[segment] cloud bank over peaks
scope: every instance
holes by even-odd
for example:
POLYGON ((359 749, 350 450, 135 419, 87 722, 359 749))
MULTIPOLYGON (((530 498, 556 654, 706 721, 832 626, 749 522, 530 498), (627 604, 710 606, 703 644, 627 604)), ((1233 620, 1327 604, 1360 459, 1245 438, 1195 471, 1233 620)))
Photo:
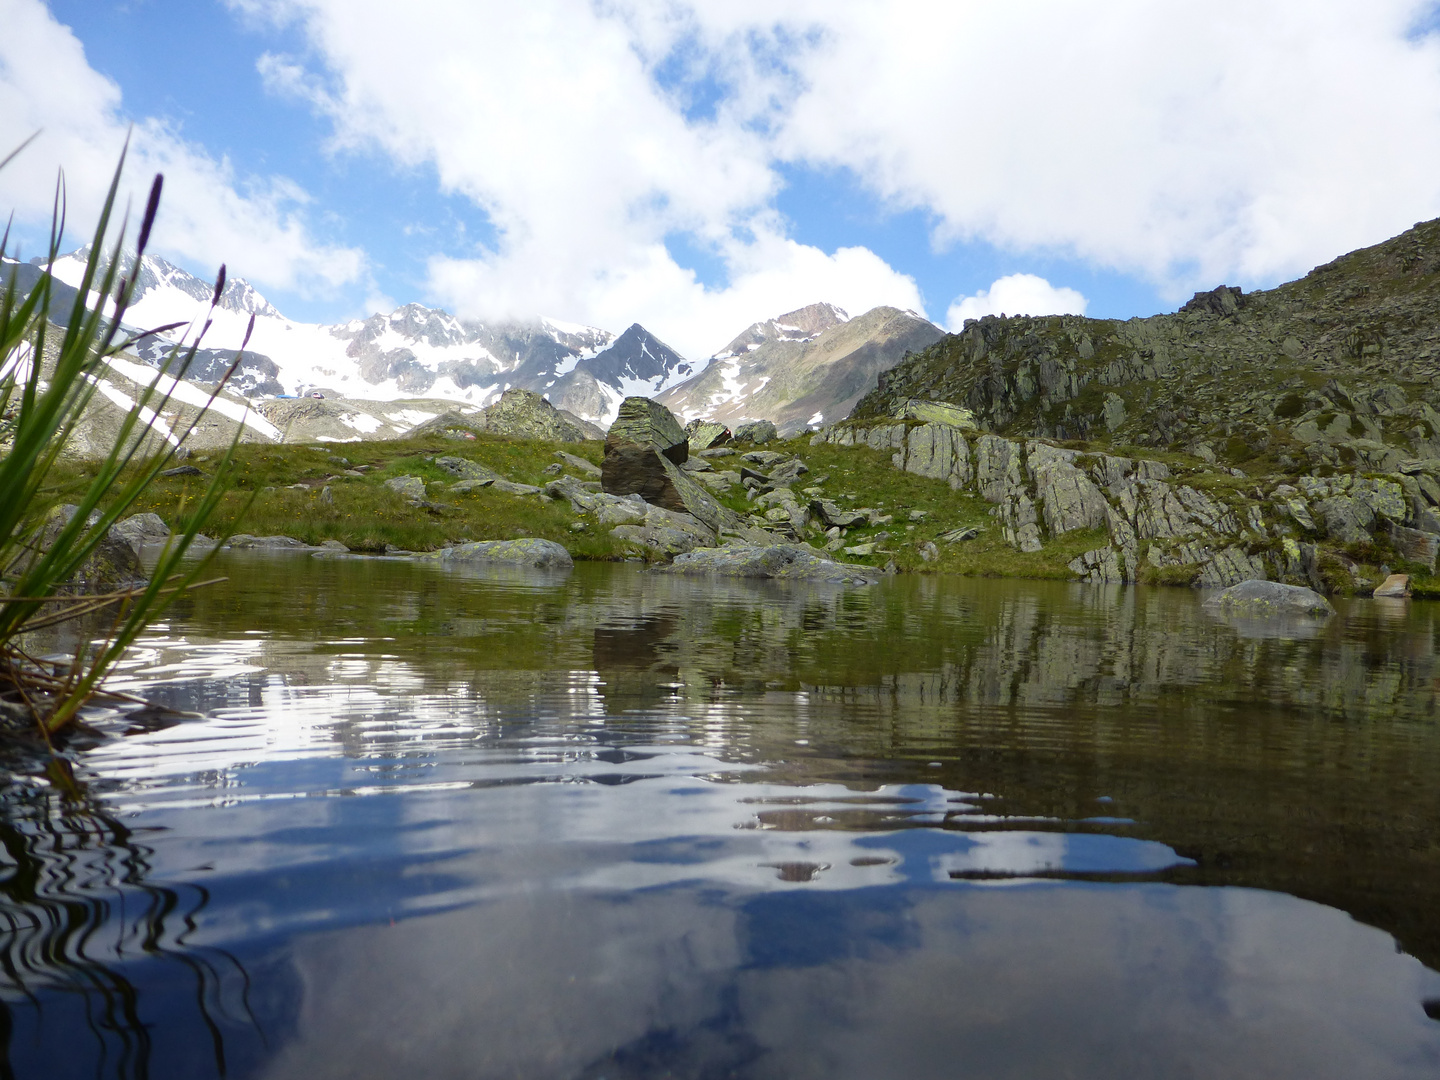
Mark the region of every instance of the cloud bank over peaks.
POLYGON ((969 296, 958 297, 949 307, 945 319, 945 328, 958 333, 967 319, 976 319, 993 314, 1026 315, 1085 314, 1089 302, 1079 291, 1066 287, 1056 287, 1037 275, 1021 273, 1005 276, 993 282, 990 288, 969 296))

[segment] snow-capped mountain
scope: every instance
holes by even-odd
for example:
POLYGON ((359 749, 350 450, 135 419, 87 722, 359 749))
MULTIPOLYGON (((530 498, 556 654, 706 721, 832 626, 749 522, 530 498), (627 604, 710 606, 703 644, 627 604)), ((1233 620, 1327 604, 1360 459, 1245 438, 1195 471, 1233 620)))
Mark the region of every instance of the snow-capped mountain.
POLYGON ((686 421, 700 418, 717 420, 732 426, 747 420, 769 419, 786 435, 845 418, 862 395, 875 387, 879 373, 896 365, 908 351, 920 351, 945 333, 916 313, 881 306, 853 319, 834 305, 819 303, 750 326, 695 376, 657 395, 657 399, 686 421))
MULTIPOLYGON (((685 419, 704 417, 732 424, 751 419, 771 419, 787 433, 843 418, 883 371, 942 336, 942 331, 912 312, 880 307, 854 319, 832 304, 818 303, 751 325, 711 358, 691 362, 636 323, 617 336, 606 330, 549 319, 500 323, 471 321, 416 303, 335 326, 290 321, 242 278, 229 278, 215 311, 208 311, 213 285, 158 257, 144 256, 126 321, 128 327, 149 328, 180 322, 181 328, 140 340, 132 351, 148 365, 201 384, 216 382, 231 365, 252 316, 254 332, 230 387, 252 398, 310 395, 385 402, 419 398, 436 399, 475 409, 486 407, 512 386, 541 393, 556 406, 602 428, 610 426, 625 396, 657 397, 685 419), (193 358, 176 346, 192 341, 208 316, 212 322, 193 358)), ((56 260, 56 278, 73 288, 79 285, 89 251, 84 248, 56 260)), ((39 266, 16 266, 19 276, 38 277, 39 266)))
MULTIPOLYGON (((187 366, 171 357, 176 344, 206 316, 214 286, 160 258, 145 255, 126 322, 141 329, 182 321, 187 328, 148 338, 136 345, 136 353, 153 366, 202 382, 216 380, 229 367, 252 314, 255 327, 234 385, 251 396, 282 396, 319 392, 334 396, 386 400, 424 396, 486 407, 508 388, 519 387, 542 393, 556 405, 602 427, 609 425, 625 395, 659 393, 701 370, 636 323, 620 337, 601 329, 549 319, 494 324, 463 320, 443 311, 412 302, 389 313, 331 326, 289 321, 242 278, 229 278, 201 349, 187 366)), ((56 277, 78 287, 90 250, 83 248, 56 261, 56 277)))

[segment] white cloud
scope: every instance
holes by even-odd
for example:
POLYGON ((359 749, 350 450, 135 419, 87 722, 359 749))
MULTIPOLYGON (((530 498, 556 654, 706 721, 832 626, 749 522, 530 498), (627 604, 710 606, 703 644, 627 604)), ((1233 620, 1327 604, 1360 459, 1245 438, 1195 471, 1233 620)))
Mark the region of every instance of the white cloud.
POLYGON ((1005 276, 993 282, 990 288, 969 296, 958 297, 949 307, 945 319, 947 329, 958 332, 966 319, 976 319, 991 314, 1025 315, 1084 314, 1088 305, 1087 299, 1075 289, 1054 286, 1039 276, 1024 273, 1005 276))
MULTIPOLYGON (((129 130, 118 86, 88 66, 81 43, 37 0, 0 0, 0 156, 39 130, 41 136, 0 173, 0 206, 14 209, 17 221, 35 228, 49 223, 57 170, 64 168, 71 242, 88 240, 129 130)), ((227 160, 212 157, 161 121, 141 118, 134 127, 121 204, 128 198, 138 214, 154 172, 164 172, 167 181, 151 248, 201 272, 213 272, 223 260, 232 273, 273 288, 324 294, 363 278, 366 264, 359 250, 317 242, 304 222, 305 192, 281 177, 241 177, 227 160)))
MULTIPOLYGON (((324 66, 310 71, 293 57, 266 56, 259 65, 273 91, 304 101, 333 120, 336 149, 380 150, 404 166, 433 165, 445 191, 465 195, 488 213, 499 234, 495 245, 464 257, 438 256, 430 260, 429 299, 470 317, 525 317, 541 314, 616 328, 637 320, 687 355, 706 356, 751 321, 823 299, 860 311, 881 303, 921 308, 916 283, 864 248, 827 252, 789 240, 771 207, 779 186, 768 139, 749 125, 759 106, 735 96, 712 122, 687 121, 678 95, 658 85, 651 65, 696 25, 668 8, 664 19, 583 3, 418 3, 396 20, 389 0, 321 0, 264 4, 244 0, 245 12, 302 21, 324 66), (666 238, 679 232, 712 251, 728 272, 725 287, 708 288, 668 253, 666 238)), ((740 66, 749 53, 732 50, 723 63, 740 66)))
POLYGON ((777 144, 788 159, 853 168, 881 197, 935 214, 940 241, 978 238, 1012 250, 1043 249, 1150 276, 1175 295, 1230 278, 1261 283, 1296 274, 1355 246, 1377 242, 1440 210, 1440 38, 1406 35, 1434 7, 1430 0, 1254 0, 1217 19, 1197 5, 1128 0, 1058 0, 1045 4, 966 0, 873 5, 837 0, 788 4, 794 20, 824 19, 823 42, 795 59, 805 87, 787 110, 777 144))
POLYGON ((660 5, 635 0, 413 1, 399 19, 388 0, 228 0, 235 9, 301 26, 314 58, 268 57, 261 66, 276 91, 299 97, 333 118, 335 147, 376 149, 403 165, 433 164, 446 191, 465 195, 488 213, 499 233, 493 249, 432 262, 432 297, 473 315, 550 313, 615 326, 637 318, 690 353, 707 351, 751 318, 822 297, 860 309, 884 301, 919 308, 914 282, 871 253, 803 249, 772 216, 780 162, 851 170, 886 203, 932 214, 938 246, 973 239, 1145 275, 1174 296, 1224 280, 1268 284, 1440 212, 1440 43, 1407 33, 1429 5, 1421 0, 1257 0, 1218 20, 1192 5, 1125 0, 1058 0, 1044 5, 977 0, 680 0, 660 5), (729 273, 728 287, 707 290, 662 247, 677 232, 711 247, 729 273), (715 108, 691 117, 685 108, 710 95, 715 108))

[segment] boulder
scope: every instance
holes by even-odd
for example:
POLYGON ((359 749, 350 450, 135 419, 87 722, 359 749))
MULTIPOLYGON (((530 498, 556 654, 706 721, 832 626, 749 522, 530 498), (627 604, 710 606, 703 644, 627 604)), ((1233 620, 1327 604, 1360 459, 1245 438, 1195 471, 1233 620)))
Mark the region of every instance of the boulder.
POLYGON ((1390 574, 1381 585, 1374 590, 1373 596, 1377 598, 1407 598, 1411 595, 1410 576, 1402 574, 1390 574))
POLYGON ((1326 598, 1308 588, 1260 580, 1250 580, 1236 584, 1204 602, 1204 607, 1218 612, 1250 618, 1272 617, 1279 618, 1308 616, 1323 617, 1334 614, 1334 608, 1326 598))
MULTIPOLYGON (((142 584, 146 574, 135 549, 127 539, 112 527, 62 587, 62 591, 73 592, 103 593, 142 584)), ((78 511, 78 507, 67 504, 51 509, 38 538, 37 547, 41 552, 48 552, 78 511)), ((23 574, 30 564, 30 557, 25 555, 18 564, 7 569, 14 575, 23 574)), ((88 518, 88 525, 92 526, 100 520, 100 511, 92 511, 88 518)))
POLYGON ((721 446, 731 440, 732 434, 725 425, 715 421, 693 420, 684 429, 688 440, 690 451, 694 453, 721 446))
POLYGON ((461 480, 493 482, 504 478, 497 472, 476 462, 456 456, 442 456, 435 459, 433 464, 461 480))
POLYGON ((1433 572, 1436 566, 1437 554, 1440 554, 1440 535, 1427 531, 1392 525, 1389 530, 1390 538, 1396 549, 1406 560, 1423 563, 1433 572))
POLYGON ((758 445, 770 442, 778 438, 778 431, 774 423, 768 420, 760 420, 736 426, 734 430, 733 439, 738 442, 747 442, 758 445))
POLYGON ((421 477, 410 475, 405 475, 385 480, 384 486, 404 498, 411 501, 423 501, 426 497, 426 487, 425 482, 421 477))
POLYGON ((868 523, 868 514, 859 510, 844 510, 832 501, 817 499, 810 503, 810 512, 827 528, 835 527, 846 528, 868 523))
POLYGON ((116 523, 110 530, 110 534, 126 543, 138 554, 144 545, 158 545, 167 542, 171 535, 170 529, 159 516, 153 513, 143 513, 134 515, 116 523))
POLYGON ((808 546, 798 545, 775 545, 767 546, 733 545, 728 547, 699 549, 679 556, 662 571, 672 573, 808 581, 820 581, 854 585, 873 584, 881 578, 880 572, 868 566, 833 562, 808 546))
POLYGON ((513 437, 565 442, 579 442, 603 437, 603 433, 597 428, 573 414, 559 410, 539 394, 519 388, 511 388, 503 393, 499 400, 484 410, 484 431, 513 437))
POLYGON ((617 418, 606 437, 601 480, 604 493, 621 496, 637 494, 648 503, 679 513, 691 514, 713 532, 738 526, 739 517, 721 505, 699 484, 680 468, 688 459, 689 445, 683 430, 668 409, 652 400, 641 397, 631 397, 622 402, 617 418))
POLYGON ((467 564, 506 564, 548 569, 571 568, 574 560, 563 546, 542 538, 521 538, 510 540, 473 542, 445 548, 416 558, 428 561, 467 564))
POLYGON ((689 514, 678 513, 659 507, 642 504, 645 513, 641 523, 616 525, 611 534, 620 539, 644 546, 665 557, 672 557, 702 547, 712 547, 718 539, 714 533, 689 514))

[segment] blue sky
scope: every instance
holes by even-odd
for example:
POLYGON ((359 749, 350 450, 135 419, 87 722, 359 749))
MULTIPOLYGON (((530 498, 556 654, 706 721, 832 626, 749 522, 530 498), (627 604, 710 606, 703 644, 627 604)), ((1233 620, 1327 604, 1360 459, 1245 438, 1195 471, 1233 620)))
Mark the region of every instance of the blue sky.
POLYGON ((1440 212, 1440 65, 1433 3, 1257 2, 1223 31, 1196 30, 1187 5, 1064 2, 795 0, 709 2, 417 0, 404 6, 370 0, 1 0, 0 140, 46 133, 0 181, 28 250, 37 251, 54 168, 65 167, 76 221, 85 222, 126 128, 136 124, 134 184, 155 167, 168 175, 159 251, 201 275, 224 260, 294 319, 331 322, 416 299, 480 318, 552 317, 620 329, 637 319, 693 356, 716 348, 748 323, 818 299, 859 311, 879 302, 918 308, 941 324, 990 310, 1075 310, 1108 318, 1155 313, 1220 282, 1267 287, 1440 212))

